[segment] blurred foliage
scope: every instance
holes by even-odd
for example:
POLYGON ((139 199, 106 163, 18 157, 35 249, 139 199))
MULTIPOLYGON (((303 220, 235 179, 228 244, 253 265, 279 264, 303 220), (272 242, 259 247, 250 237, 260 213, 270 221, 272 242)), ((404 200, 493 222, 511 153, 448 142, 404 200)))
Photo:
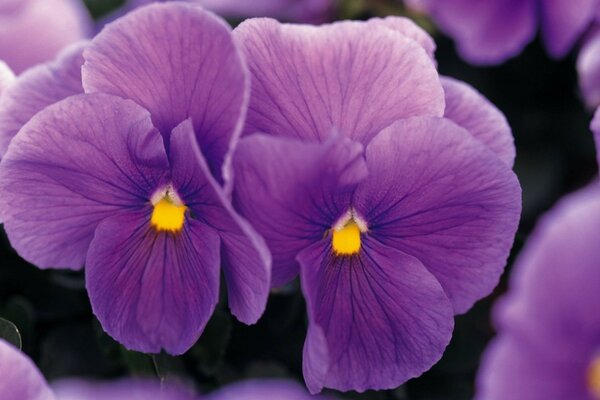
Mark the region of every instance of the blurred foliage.
MULTIPOLYGON (((0 336, 19 345, 22 339, 23 350, 33 358, 48 379, 77 375, 99 378, 109 378, 127 375, 156 376, 163 380, 173 379, 186 381, 201 390, 209 390, 226 383, 250 377, 289 377, 302 381, 302 349, 306 328, 305 305, 297 283, 273 292, 266 313, 255 326, 246 326, 236 321, 227 311, 225 296, 197 344, 183 356, 149 355, 128 351, 105 334, 92 314, 86 293, 82 272, 40 270, 26 263, 11 248, 3 232, 0 240, 0 336)), ((459 59, 450 40, 436 33, 438 47, 437 56, 441 73, 469 82, 504 111, 514 131, 517 152, 516 171, 523 187, 523 217, 507 272, 493 295, 481 301, 465 315, 457 317, 453 339, 442 360, 427 373, 393 391, 338 394, 342 398, 382 400, 460 400, 473 398, 474 381, 481 353, 494 333, 490 323, 490 307, 505 290, 512 262, 533 228, 537 219, 562 196, 588 183, 597 173, 593 140, 588 127, 592 115, 582 106, 577 89, 574 55, 558 62, 549 59, 538 40, 529 46, 523 54, 499 67, 477 68, 470 66, 459 59)), ((363 19, 378 15, 407 15, 406 11, 395 0, 342 0, 337 4, 338 19, 350 18, 363 19)), ((123 2, 119 0, 85 0, 94 16, 99 18, 123 2)), ((431 32, 434 26, 422 16, 410 15, 431 32)))

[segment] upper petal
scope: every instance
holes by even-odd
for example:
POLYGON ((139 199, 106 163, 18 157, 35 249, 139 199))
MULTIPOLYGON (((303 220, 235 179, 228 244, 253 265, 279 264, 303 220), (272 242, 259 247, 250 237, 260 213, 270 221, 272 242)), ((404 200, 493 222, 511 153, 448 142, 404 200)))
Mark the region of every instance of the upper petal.
POLYGON ((0 58, 7 62, 15 72, 20 73, 31 66, 51 60, 65 47, 80 40, 85 39, 91 32, 92 22, 90 16, 82 2, 78 0, 19 0, 19 5, 8 12, 0 13, 0 58))
MULTIPOLYGON (((395 249, 381 244, 367 236, 363 238, 360 254, 349 257, 335 256, 328 241, 323 241, 302 251, 298 257, 301 267, 301 281, 308 308, 309 324, 320 327, 326 338, 328 349, 328 359, 314 357, 314 353, 305 351, 304 363, 310 365, 326 364, 329 368, 322 382, 314 382, 306 377, 310 392, 319 392, 323 386, 345 391, 354 390, 361 392, 368 389, 389 389, 397 387, 409 379, 419 376, 439 360, 450 339, 453 326, 453 311, 450 303, 439 283, 418 260, 395 249)), ((312 340, 310 336, 314 331, 309 330, 307 341, 312 340)))
POLYGON ((271 260, 269 252, 263 240, 246 221, 241 218, 233 209, 223 190, 211 175, 206 161, 196 142, 191 121, 187 120, 174 129, 171 138, 170 156, 174 186, 186 205, 191 211, 194 218, 215 229, 221 240, 222 249, 221 254, 224 275, 227 283, 229 306, 233 314, 241 321, 247 323, 255 323, 264 311, 269 293, 271 272, 271 260))
POLYGON ((520 53, 523 49, 534 37, 537 26, 537 0, 532 0, 425 0, 418 3, 420 7, 426 10, 434 19, 441 29, 456 41, 460 55, 473 64, 498 64, 520 53))
POLYGON ((42 268, 61 267, 76 269, 83 265, 88 247, 98 223, 106 217, 122 211, 146 206, 153 192, 163 183, 168 172, 168 163, 160 135, 153 127, 148 112, 131 101, 107 95, 77 95, 64 100, 45 109, 26 124, 12 141, 8 151, 0 164, 0 214, 4 221, 5 228, 12 245, 22 257, 42 268))
POLYGON ((299 270, 295 258, 300 250, 319 240, 350 207, 350 199, 355 187, 367 175, 362 146, 336 137, 323 144, 301 142, 296 140, 260 135, 253 135, 241 140, 234 158, 235 183, 233 197, 235 207, 265 239, 273 256, 273 286, 281 285, 294 278, 299 270))
POLYGON ((107 26, 93 41, 84 54, 83 83, 86 93, 97 92, 109 93, 133 100, 150 111, 154 124, 162 133, 168 146, 168 138, 173 128, 188 118, 192 119, 198 141, 213 173, 220 180, 222 167, 228 151, 239 135, 245 112, 249 84, 246 67, 241 54, 234 44, 229 27, 223 20, 197 6, 176 2, 167 4, 157 4, 139 9, 107 26))
POLYGON ((324 140, 334 131, 365 144, 380 130, 397 119, 421 115, 442 116, 444 106, 443 92, 435 66, 423 48, 414 41, 392 30, 378 25, 347 21, 318 27, 302 25, 285 25, 269 19, 252 19, 244 22, 234 30, 234 35, 246 54, 253 80, 245 133, 261 132, 279 136, 324 140))
POLYGON ((546 47, 551 55, 556 58, 565 56, 579 38, 582 33, 587 29, 595 17, 597 8, 600 4, 597 0, 541 0, 540 8, 540 20, 542 33, 546 47))
POLYGON ((520 187, 516 177, 509 167, 466 131, 446 119, 428 118, 414 118, 399 121, 380 133, 367 148, 367 161, 369 176, 359 187, 355 195, 355 208, 365 219, 372 237, 419 259, 439 281, 452 302, 456 313, 466 312, 475 301, 490 293, 497 283, 506 263, 518 224, 521 208, 520 187))
POLYGON ((441 81, 445 91, 446 107, 444 117, 449 119, 465 129, 490 149, 503 161, 512 168, 516 153, 512 131, 503 113, 498 109, 478 91, 466 83, 447 77, 442 77, 441 81))
POLYGON ((30 120, 33 116, 46 107, 70 96, 84 92, 81 83, 81 66, 83 62, 82 53, 86 43, 82 42, 71 46, 66 49, 58 56, 56 60, 47 64, 38 66, 23 73, 6 90, 0 98, 0 158, 4 155, 11 140, 26 122, 30 120))
POLYGON ((183 354, 197 341, 211 315, 218 300, 219 284, 219 237, 214 230, 191 218, 187 219, 183 230, 177 233, 157 232, 150 225, 150 208, 145 211, 133 211, 105 219, 98 227, 86 259, 86 284, 93 311, 106 332, 129 349, 149 353, 158 353, 163 349, 170 354, 176 355, 183 354))
POLYGON ((0 380, 0 397, 4 400, 54 400, 54 396, 43 376, 32 361, 24 354, 7 342, 0 338, 0 375, 3 377, 0 380))

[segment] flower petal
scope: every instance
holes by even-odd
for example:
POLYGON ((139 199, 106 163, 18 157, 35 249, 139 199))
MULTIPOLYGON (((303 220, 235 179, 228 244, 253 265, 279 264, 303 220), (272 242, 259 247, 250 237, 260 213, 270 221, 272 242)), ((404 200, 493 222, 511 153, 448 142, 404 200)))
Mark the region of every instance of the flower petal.
POLYGON ((153 193, 165 179, 168 163, 160 135, 153 127, 148 112, 131 101, 107 95, 77 95, 64 100, 47 108, 35 116, 15 137, 0 165, 0 210, 8 236, 12 245, 22 257, 41 268, 60 267, 78 269, 83 265, 88 247, 98 223, 105 218, 121 211, 145 207, 153 193))
POLYGON ((218 300, 219 284, 219 237, 212 229, 193 219, 188 219, 183 230, 175 234, 166 232, 157 233, 150 225, 150 207, 145 211, 130 212, 108 218, 99 224, 90 247, 86 263, 86 284, 93 310, 106 332, 129 349, 149 353, 158 353, 163 349, 171 355, 183 354, 197 341, 211 315, 218 300))
POLYGON ((571 49, 580 36, 590 25, 596 15, 596 11, 600 3, 596 0, 541 0, 539 7, 541 15, 540 20, 542 33, 547 50, 553 57, 558 58, 565 56, 571 49))
POLYGON ((389 16, 384 18, 373 18, 368 20, 367 23, 381 26, 392 30, 399 33, 408 38, 416 42, 422 46, 430 57, 434 60, 435 56, 436 44, 432 37, 423 29, 410 19, 405 17, 393 16, 389 16))
POLYGON ((108 382, 90 382, 72 379, 68 379, 53 383, 52 388, 60 400, 172 400, 193 400, 198 398, 187 389, 171 383, 147 380, 133 379, 124 379, 108 382))
POLYGON ((314 397, 307 393, 305 388, 292 381, 280 380, 250 380, 239 383, 231 384, 210 394, 205 400, 263 400, 267 399, 286 400, 316 400, 323 397, 314 397))
POLYGON ((495 153, 503 161, 512 168, 516 152, 511 128, 502 112, 474 88, 463 82, 447 77, 442 77, 441 81, 444 88, 446 101, 446 108, 444 117, 463 127, 495 153))
POLYGON ((21 0, 16 9, 11 12, 0 14, 0 58, 7 62, 14 71, 19 74, 29 67, 52 60, 62 49, 71 44, 86 38, 91 32, 92 20, 84 5, 80 0, 21 0))
POLYGON ((426 10, 443 30, 457 42, 458 50, 462 57, 473 64, 498 64, 520 53, 523 49, 534 37, 537 26, 537 0, 481 0, 475 2, 471 0, 425 0, 418 3, 420 7, 426 10))
POLYGON ((164 136, 166 145, 172 129, 188 118, 192 118, 198 141, 213 173, 219 180, 226 154, 239 135, 245 112, 249 83, 245 64, 233 41, 229 26, 221 19, 197 6, 180 2, 148 6, 135 11, 109 25, 94 39, 84 54, 83 83, 86 93, 95 92, 109 93, 133 100, 150 111, 154 123, 164 136))
POLYGON ((594 109, 600 105, 600 30, 597 30, 586 39, 578 54, 577 61, 577 68, 579 80, 579 86, 586 104, 589 108, 594 109))
POLYGON ((421 115, 442 116, 444 107, 443 93, 434 63, 420 45, 390 29, 372 24, 347 21, 319 27, 300 25, 285 25, 269 19, 252 19, 244 22, 234 30, 234 35, 246 53, 253 80, 250 103, 245 130, 246 134, 260 132, 308 140, 313 139, 325 140, 334 131, 365 144, 379 131, 397 119, 421 115))
POLYGON ((594 139, 596 146, 596 155, 599 167, 600 165, 600 107, 596 109, 591 125, 591 129, 594 135, 594 139))
POLYGON ((15 76, 14 73, 6 63, 1 60, 0 61, 0 96, 1 96, 5 89, 15 80, 15 76))
POLYGON ((0 375, 3 377, 0 380, 0 397, 4 400, 54 400, 54 396, 43 376, 31 360, 24 354, 2 339, 0 339, 0 375))
POLYGON ((475 301, 490 293, 497 284, 506 263, 517 228, 521 210, 520 187, 516 177, 509 167, 463 129, 446 119, 426 118, 414 118, 400 121, 383 130, 371 143, 366 151, 369 176, 359 187, 355 195, 355 208, 365 219, 373 238, 419 259, 440 282, 452 302, 456 313, 466 312, 475 301))
POLYGON ((305 143, 291 139, 277 138, 266 135, 253 135, 241 140, 234 158, 235 184, 233 198, 235 207, 265 239, 273 256, 273 267, 272 286, 279 286, 294 278, 299 271, 295 258, 300 250, 319 240, 350 207, 350 198, 355 187, 367 174, 361 145, 333 137, 325 143, 305 143))
POLYGON ((248 324, 256 322, 265 309, 270 287, 271 260, 269 252, 263 240, 246 221, 235 212, 222 190, 209 171, 208 166, 196 142, 192 122, 187 120, 173 130, 171 137, 170 157, 172 166, 173 182, 184 202, 189 208, 196 219, 216 230, 221 239, 222 247, 221 254, 223 269, 228 289, 229 306, 233 314, 241 321, 248 324))
MULTIPOLYGON (((439 283, 417 259, 364 236, 360 255, 350 257, 334 256, 329 241, 323 241, 306 249, 299 254, 298 259, 301 266, 301 283, 307 303, 310 324, 321 328, 327 340, 329 355, 328 359, 313 358, 309 352, 303 363, 311 365, 326 363, 329 368, 322 386, 344 391, 353 390, 361 392, 368 389, 394 389, 409 379, 420 375, 439 360, 450 339, 453 327, 453 311, 450 303, 439 283)), ((307 384, 311 392, 318 392, 323 387, 308 380, 307 384)))
POLYGON ((15 136, 22 126, 30 120, 33 116, 46 107, 72 95, 83 93, 83 89, 81 85, 81 67, 83 63, 82 52, 87 43, 79 43, 69 47, 62 52, 55 61, 31 69, 21 74, 3 94, 0 98, 0 158, 5 154, 11 139, 15 136))

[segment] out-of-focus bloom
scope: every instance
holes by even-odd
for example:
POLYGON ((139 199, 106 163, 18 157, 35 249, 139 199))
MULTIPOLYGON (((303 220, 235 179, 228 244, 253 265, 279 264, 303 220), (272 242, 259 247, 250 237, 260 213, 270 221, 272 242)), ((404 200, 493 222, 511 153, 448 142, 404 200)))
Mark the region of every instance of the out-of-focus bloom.
MULTIPOLYGON (((128 348, 145 352, 158 352, 163 349, 172 354, 184 353, 198 338, 218 301, 220 264, 227 282, 230 309, 244 323, 255 323, 265 307, 270 278, 270 256, 261 239, 232 209, 219 183, 228 177, 227 155, 237 142, 246 109, 248 78, 244 61, 232 39, 230 29, 223 21, 201 8, 178 3, 145 7, 110 25, 84 51, 83 84, 86 93, 72 96, 39 111, 14 137, 0 164, 0 211, 10 242, 21 256, 41 268, 86 268, 86 284, 93 310, 107 332, 128 348)), ((16 82, 24 90, 33 90, 27 84, 16 82)))
POLYGON ((577 69, 581 94, 586 104, 589 109, 594 109, 600 105, 600 28, 596 25, 585 39, 577 58, 577 69))
POLYGON ((598 0, 406 0, 409 5, 430 15, 443 31, 456 41, 459 53, 468 61, 475 64, 497 64, 519 54, 534 37, 539 25, 546 48, 551 56, 559 58, 567 54, 593 21, 599 6, 598 0))
MULTIPOLYGON (((279 400, 325 400, 326 398, 322 396, 313 396, 306 392, 306 389, 294 382, 283 380, 253 380, 232 384, 216 391, 207 396, 205 400, 264 400, 268 399, 279 400)), ((328 396, 327 399, 332 399, 328 396)))
POLYGON ((109 383, 96 383, 73 380, 67 380, 59 382, 54 386, 50 387, 38 369, 29 358, 4 340, 0 339, 0 386, 0 399, 5 400, 145 400, 149 399, 156 400, 192 400, 197 398, 187 390, 178 386, 162 385, 158 382, 128 379, 109 383))
POLYGON ((91 34, 92 24, 91 18, 81 0, 0 0, 0 59, 4 60, 17 74, 32 66, 51 60, 57 55, 59 51, 68 45, 84 38, 91 34))
POLYGON ((600 302, 600 270, 597 263, 600 258, 600 190, 595 185, 564 199, 542 219, 516 263, 508 293, 495 308, 494 318, 499 334, 485 353, 478 379, 478 400, 595 400, 600 398, 600 314, 597 309, 600 302))
POLYGON ((5 89, 14 81, 15 77, 14 73, 6 63, 0 60, 0 96, 1 96, 5 89))
POLYGON ((285 284, 299 273, 308 309, 309 327, 304 349, 304 377, 311 392, 319 392, 324 386, 341 390, 391 389, 429 369, 441 356, 451 336, 454 314, 463 313, 494 288, 504 267, 518 223, 520 211, 520 187, 510 167, 514 157, 510 130, 501 114, 470 87, 447 78, 441 83, 432 58, 435 45, 428 36, 407 19, 392 18, 358 22, 344 22, 318 27, 287 25, 268 19, 247 20, 233 32, 246 53, 253 80, 245 133, 234 158, 234 203, 265 238, 273 256, 273 285, 285 284))
MULTIPOLYGON (((221 0, 182 0, 190 3, 202 6, 224 17, 244 19, 251 17, 273 17, 281 20, 311 23, 325 22, 329 19, 333 6, 334 0, 221 0)), ((138 7, 158 2, 168 2, 174 0, 129 0, 125 5, 100 23, 101 26, 110 21, 138 7)))

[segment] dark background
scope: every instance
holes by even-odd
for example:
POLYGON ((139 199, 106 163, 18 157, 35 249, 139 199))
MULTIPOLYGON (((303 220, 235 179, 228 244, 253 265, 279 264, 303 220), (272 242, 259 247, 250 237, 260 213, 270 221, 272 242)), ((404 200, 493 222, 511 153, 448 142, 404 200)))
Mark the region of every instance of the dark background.
MULTIPOLYGON (((19 328, 24 351, 31 356, 49 380, 70 376, 109 378, 131 375, 185 380, 203 392, 232 381, 253 377, 289 377, 301 381, 301 354, 306 327, 305 304, 296 284, 272 293, 266 313, 256 326, 247 327, 231 317, 223 300, 219 306, 201 339, 185 356, 175 358, 164 355, 151 356, 127 351, 104 333, 92 314, 84 285, 83 273, 59 271, 42 271, 26 263, 13 252, 0 227, 0 316, 13 322, 19 328)), ((474 381, 481 353, 494 333, 490 321, 490 307, 505 290, 512 262, 535 225, 536 220, 562 196, 589 183, 597 173, 594 146, 589 126, 592 116, 584 107, 578 94, 574 54, 561 61, 550 60, 537 39, 518 57, 497 68, 475 68, 458 59, 451 40, 435 33, 429 21, 419 20, 435 34, 438 46, 437 56, 440 72, 470 83, 504 111, 513 129, 517 150, 516 170, 523 188, 523 216, 509 265, 501 283, 493 295, 481 301, 465 315, 457 317, 453 339, 441 361, 428 372, 393 391, 338 394, 338 397, 362 399, 435 399, 446 400, 471 399, 474 392, 474 381)), ((374 15, 404 14, 401 5, 395 1, 343 0, 337 6, 336 19, 348 18, 365 19, 374 15)), ((86 0, 92 14, 97 18, 123 2, 114 0, 86 0)), ((4 335, 11 332, 4 324, 4 335)))

